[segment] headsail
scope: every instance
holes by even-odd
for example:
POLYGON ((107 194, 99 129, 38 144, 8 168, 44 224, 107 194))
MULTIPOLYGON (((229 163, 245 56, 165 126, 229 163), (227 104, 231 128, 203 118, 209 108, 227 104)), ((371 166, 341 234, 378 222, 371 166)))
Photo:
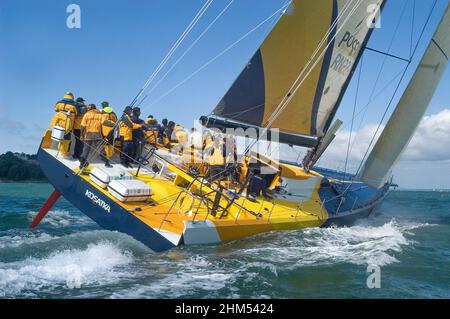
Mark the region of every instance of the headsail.
POLYGON ((364 165, 359 176, 364 182, 373 187, 378 188, 382 186, 389 177, 392 168, 398 160, 412 137, 430 102, 447 66, 450 53, 450 4, 449 4, 441 21, 417 69, 391 117, 364 165))
POLYGON ((294 0, 289 10, 280 20, 214 110, 213 114, 220 117, 260 127, 266 127, 269 119, 283 99, 290 95, 290 89, 301 72, 305 72, 305 78, 300 88, 285 109, 269 127, 278 128, 282 132, 319 137, 323 135, 330 123, 343 93, 372 30, 371 24, 375 16, 374 12, 383 5, 384 0, 336 0, 328 1, 306 0, 294 0))

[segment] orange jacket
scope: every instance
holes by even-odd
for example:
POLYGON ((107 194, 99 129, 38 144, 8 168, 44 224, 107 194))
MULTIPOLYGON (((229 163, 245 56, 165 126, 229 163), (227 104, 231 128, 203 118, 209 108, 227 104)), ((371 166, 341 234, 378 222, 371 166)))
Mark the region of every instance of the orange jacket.
POLYGON ((102 123, 103 121, 102 114, 99 110, 95 109, 92 109, 85 114, 81 123, 81 128, 83 132, 83 138, 88 140, 95 139, 101 139, 102 137, 102 123))
POLYGON ((134 123, 131 119, 131 118, 128 114, 124 114, 121 119, 120 122, 120 130, 119 132, 124 141, 132 141, 133 139, 133 129, 138 129, 142 127, 142 125, 134 123))

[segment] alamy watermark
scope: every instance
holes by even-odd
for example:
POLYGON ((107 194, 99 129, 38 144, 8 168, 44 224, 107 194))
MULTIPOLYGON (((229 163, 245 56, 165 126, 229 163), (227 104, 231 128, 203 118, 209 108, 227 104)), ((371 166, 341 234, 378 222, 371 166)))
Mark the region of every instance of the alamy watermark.
POLYGON ((376 29, 381 28, 381 8, 380 4, 370 4, 367 8, 367 13, 369 14, 366 21, 367 26, 369 29, 376 28, 376 29))
POLYGON ((366 271, 369 274, 366 281, 367 288, 372 289, 377 288, 377 289, 381 288, 381 270, 380 266, 376 265, 368 265, 366 271))
MULTIPOLYGON (((239 162, 238 154, 254 154, 249 159, 249 164, 256 163, 261 160, 271 165, 272 169, 276 169, 280 158, 280 152, 279 129, 273 129, 268 130, 261 128, 238 128, 234 129, 228 128, 223 131, 214 128, 210 129, 206 129, 195 123, 193 128, 188 130, 182 126, 176 125, 169 140, 180 141, 170 148, 170 153, 178 155, 182 155, 185 163, 207 163, 219 152, 224 156, 227 165, 239 162)), ((163 140, 159 142, 165 144, 163 140)))
POLYGON ((70 29, 80 29, 81 27, 81 9, 79 5, 77 4, 69 4, 66 9, 66 12, 69 13, 69 14, 66 20, 66 26, 70 29))

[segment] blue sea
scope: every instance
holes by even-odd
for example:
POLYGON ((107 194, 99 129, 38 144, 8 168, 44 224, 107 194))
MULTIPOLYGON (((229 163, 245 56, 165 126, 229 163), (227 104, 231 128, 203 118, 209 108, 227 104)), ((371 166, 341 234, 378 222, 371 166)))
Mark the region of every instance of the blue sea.
POLYGON ((61 199, 36 230, 28 230, 28 225, 52 190, 51 185, 28 183, 0 183, 0 298, 450 298, 450 191, 394 191, 370 217, 348 227, 317 228, 300 231, 272 232, 218 245, 180 247, 164 253, 154 253, 127 235, 103 230, 65 200, 61 199), (368 266, 379 270, 379 288, 367 288, 368 266))

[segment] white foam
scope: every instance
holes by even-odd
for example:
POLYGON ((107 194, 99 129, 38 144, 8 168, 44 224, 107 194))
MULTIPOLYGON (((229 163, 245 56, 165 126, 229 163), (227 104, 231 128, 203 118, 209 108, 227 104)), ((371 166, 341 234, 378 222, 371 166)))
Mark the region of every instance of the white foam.
POLYGON ((147 285, 139 284, 125 290, 115 292, 111 298, 128 298, 159 297, 166 296, 171 298, 175 298, 192 295, 196 291, 206 291, 213 294, 219 290, 233 284, 236 278, 236 272, 241 270, 231 271, 216 261, 210 261, 208 257, 198 255, 194 255, 186 259, 170 260, 160 260, 152 263, 152 268, 156 270, 154 275, 161 278, 151 282, 147 285))
MULTIPOLYGON (((253 287, 258 281, 258 287, 270 290, 272 285, 270 281, 271 275, 275 281, 280 272, 305 267, 343 263, 349 263, 359 265, 373 264, 382 266, 397 262, 397 258, 405 247, 412 245, 415 241, 405 236, 415 229, 430 226, 429 224, 398 224, 395 220, 391 221, 380 226, 358 225, 351 227, 312 228, 301 231, 273 232, 242 240, 228 243, 219 247, 219 251, 214 250, 204 255, 185 256, 183 251, 174 251, 163 258, 151 259, 145 269, 152 269, 153 273, 146 273, 154 279, 146 283, 139 283, 125 289, 114 292, 111 297, 118 298, 169 297, 173 298, 204 294, 210 298, 219 297, 229 298, 239 296, 240 289, 235 286, 239 282, 253 287)), ((260 297, 261 291, 254 291, 254 297, 260 297)))
POLYGON ((278 264, 282 263, 289 268, 317 264, 350 263, 359 265, 368 264, 382 266, 397 262, 396 253, 401 253, 404 246, 410 245, 413 241, 406 238, 404 234, 411 234, 410 230, 428 226, 429 224, 398 225, 395 219, 381 226, 358 226, 346 227, 312 228, 306 229, 302 232, 290 232, 284 236, 281 232, 275 241, 258 244, 257 247, 245 249, 236 253, 244 254, 253 258, 263 258, 267 261, 278 264))
MULTIPOLYGON (((56 227, 66 227, 70 225, 85 225, 96 224, 90 219, 84 215, 78 214, 74 214, 64 210, 50 210, 41 222, 41 224, 48 225, 56 227)), ((37 212, 29 212, 28 215, 31 222, 37 214, 37 212)))
POLYGON ((27 232, 19 235, 9 236, 0 236, 0 249, 3 248, 18 247, 22 245, 27 244, 25 245, 46 242, 51 240, 56 237, 54 237, 46 233, 41 233, 27 232))
POLYGON ((91 244, 85 249, 71 249, 55 252, 43 259, 31 258, 21 261, 9 263, 0 263, 0 297, 13 296, 22 292, 32 296, 39 291, 46 290, 51 290, 56 287, 63 287, 69 289, 71 283, 75 283, 75 287, 81 287, 92 285, 101 285, 116 282, 122 278, 133 276, 130 272, 122 267, 134 261, 131 253, 121 250, 109 242, 102 242, 95 244, 91 244))

